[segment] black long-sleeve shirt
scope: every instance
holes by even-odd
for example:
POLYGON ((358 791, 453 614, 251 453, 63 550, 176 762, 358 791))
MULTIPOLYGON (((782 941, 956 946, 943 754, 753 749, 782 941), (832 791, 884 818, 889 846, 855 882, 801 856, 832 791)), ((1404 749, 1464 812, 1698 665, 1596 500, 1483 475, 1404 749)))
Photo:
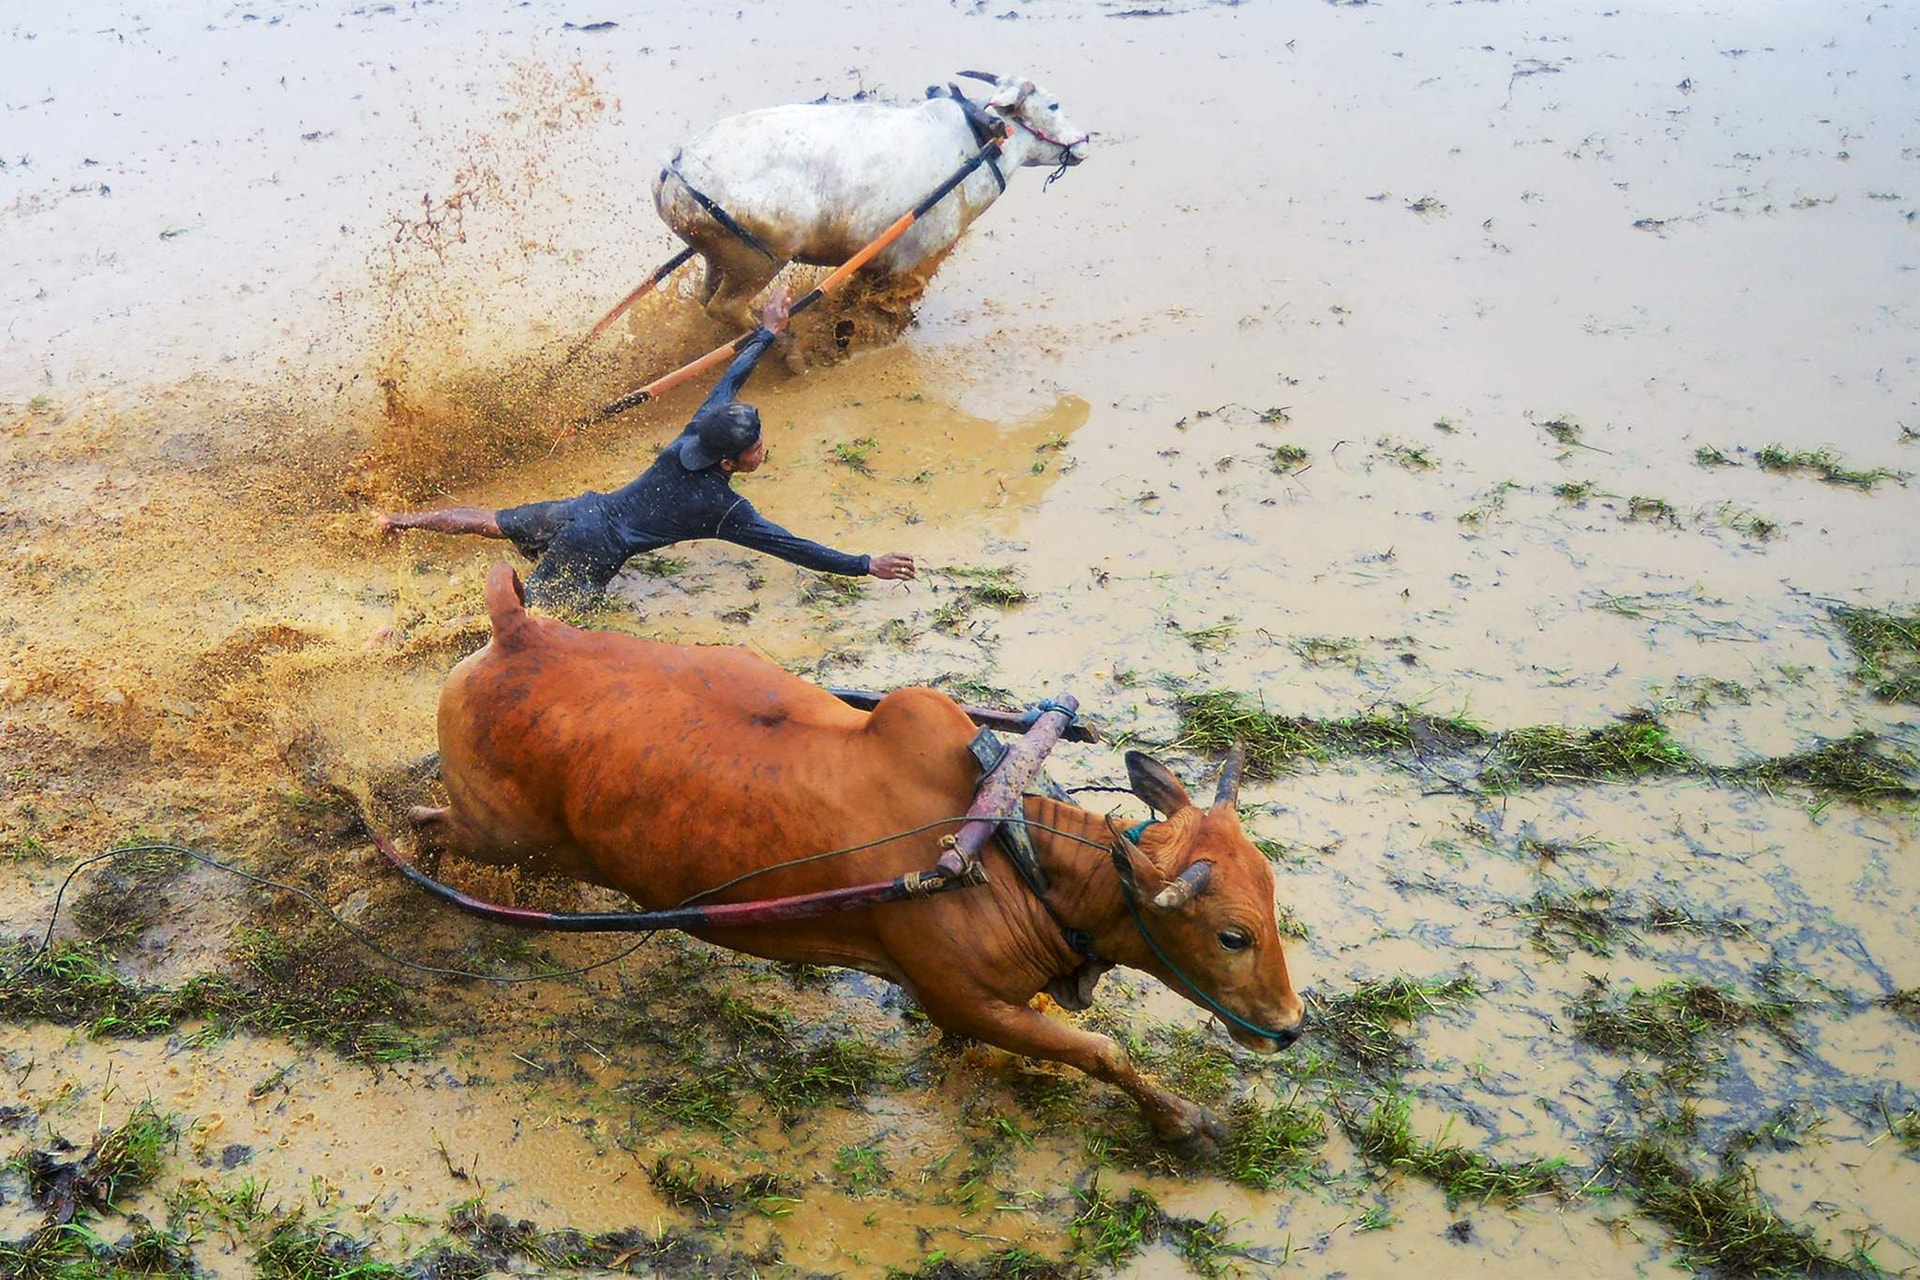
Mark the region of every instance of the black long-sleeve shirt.
POLYGON ((733 491, 728 474, 716 466, 689 472, 680 461, 680 450, 701 414, 734 400, 776 335, 763 327, 756 331, 682 432, 641 475, 611 494, 590 493, 559 502, 532 504, 499 512, 499 526, 522 550, 539 556, 539 563, 527 581, 529 597, 537 603, 557 591, 589 596, 602 592, 629 557, 683 541, 711 537, 751 548, 819 572, 861 577, 870 571, 870 556, 848 554, 800 537, 762 517, 748 500, 733 491))

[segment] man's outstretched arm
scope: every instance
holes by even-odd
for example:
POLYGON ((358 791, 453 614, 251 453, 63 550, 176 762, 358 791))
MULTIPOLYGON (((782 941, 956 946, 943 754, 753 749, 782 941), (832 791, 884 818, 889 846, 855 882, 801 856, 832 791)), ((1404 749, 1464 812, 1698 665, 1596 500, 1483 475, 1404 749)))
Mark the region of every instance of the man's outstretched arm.
POLYGON ((709 408, 726 405, 736 398, 769 346, 786 327, 788 317, 789 297, 784 285, 777 288, 769 297, 763 309, 762 325, 749 337, 747 344, 735 358, 727 371, 695 412, 694 419, 709 408))
POLYGON ((848 576, 870 576, 892 580, 910 580, 916 575, 913 557, 902 553, 889 553, 880 556, 852 555, 800 537, 767 520, 743 499, 722 519, 718 538, 764 552, 811 570, 848 576))

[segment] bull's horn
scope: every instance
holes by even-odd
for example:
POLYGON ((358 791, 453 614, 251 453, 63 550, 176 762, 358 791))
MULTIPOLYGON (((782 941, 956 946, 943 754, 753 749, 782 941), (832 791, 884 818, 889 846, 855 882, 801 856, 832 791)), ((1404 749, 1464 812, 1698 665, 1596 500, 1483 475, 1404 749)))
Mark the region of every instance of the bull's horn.
POLYGON ((1238 791, 1245 763, 1245 752, 1237 743, 1229 752, 1223 764, 1217 787, 1215 806, 1225 805, 1230 806, 1237 804, 1238 791))
POLYGON ((1001 78, 994 74, 976 70, 963 70, 956 73, 958 76, 980 80, 992 84, 998 84, 1001 78))
POLYGON ((1185 905, 1195 896, 1205 891, 1213 864, 1205 859, 1194 863, 1161 890, 1153 900, 1153 904, 1158 910, 1167 911, 1177 910, 1185 905))

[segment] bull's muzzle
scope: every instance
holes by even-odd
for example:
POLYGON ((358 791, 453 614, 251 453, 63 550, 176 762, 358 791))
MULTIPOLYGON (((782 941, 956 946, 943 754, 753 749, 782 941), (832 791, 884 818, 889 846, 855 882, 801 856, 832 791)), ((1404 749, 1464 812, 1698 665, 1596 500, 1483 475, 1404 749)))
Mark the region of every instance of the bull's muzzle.
POLYGON ((1278 1036, 1263 1036, 1229 1025, 1228 1032, 1236 1044, 1250 1051, 1263 1054, 1275 1053, 1288 1048, 1300 1038, 1303 1029, 1299 1026, 1281 1029, 1278 1036))

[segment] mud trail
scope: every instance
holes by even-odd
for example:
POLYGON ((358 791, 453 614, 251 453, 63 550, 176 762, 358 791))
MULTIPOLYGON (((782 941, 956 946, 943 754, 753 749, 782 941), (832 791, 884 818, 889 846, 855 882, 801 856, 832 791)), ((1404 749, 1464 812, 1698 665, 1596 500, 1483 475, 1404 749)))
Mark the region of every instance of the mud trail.
MULTIPOLYGON (((1864 4, 1707 7, 1026 4, 848 15, 807 0, 770 12, 685 6, 669 32, 527 6, 483 22, 430 8, 33 18, 1 29, 0 530, 9 604, 0 614, 0 1136, 61 1186, 119 1187, 78 1205, 112 1259, 178 1274, 320 1274, 325 1266, 933 1275, 1466 1273, 1920 1269, 1920 972, 1910 655, 1851 648, 1847 608, 1908 628, 1920 593, 1920 386, 1909 312, 1920 202, 1913 14, 1864 4), (729 337, 696 310, 686 269, 570 369, 557 356, 672 248, 646 193, 659 153, 728 111, 865 90, 910 99, 964 65, 1033 74, 1100 135, 1090 159, 1048 189, 1028 170, 928 280, 849 294, 795 322, 795 372, 770 359, 752 383, 772 458, 741 490, 780 524, 850 551, 913 550, 923 579, 844 591, 724 544, 686 544, 632 565, 592 623, 690 643, 745 643, 823 682, 873 688, 928 681, 980 702, 1073 692, 1102 725, 1207 776, 1221 734, 1269 733, 1270 770, 1243 791, 1248 827, 1276 861, 1291 969, 1321 1025, 1283 1058, 1245 1056, 1186 1002, 1142 978, 1110 980, 1088 1020, 1232 1120, 1235 1145, 1198 1165, 1156 1149, 1120 1097, 1079 1078, 940 1037, 885 983, 746 960, 679 939, 517 937, 450 918, 382 869, 343 785, 384 825, 431 790, 434 702, 447 669, 486 640, 478 588, 498 544, 368 531, 387 503, 497 506, 624 483, 678 430, 704 384, 571 436, 580 413, 729 337), (312 895, 266 889, 160 849, 76 878, 53 932, 62 963, 25 968, 74 862, 132 843, 189 846, 312 895), (315 903, 413 962, 514 983, 408 970, 356 944, 315 903)), ((73 1260, 21 1160, 0 1175, 0 1271, 73 1260)), ((569 885, 514 880, 447 863, 475 891, 548 906, 611 905, 569 885)), ((1062 747, 1054 771, 1070 787, 1117 782, 1116 749, 1062 747)))

